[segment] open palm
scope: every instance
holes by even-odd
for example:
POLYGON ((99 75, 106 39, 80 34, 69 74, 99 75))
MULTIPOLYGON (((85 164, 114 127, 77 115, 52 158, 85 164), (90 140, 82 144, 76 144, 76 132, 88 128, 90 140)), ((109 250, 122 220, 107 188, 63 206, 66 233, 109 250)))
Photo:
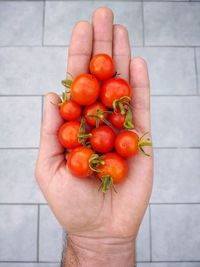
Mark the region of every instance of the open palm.
MULTIPOLYGON (((143 155, 138 155, 129 160, 129 174, 126 180, 116 186, 118 193, 116 193, 111 190, 105 194, 98 190, 101 181, 94 177, 82 180, 72 176, 66 168, 66 164, 64 151, 57 139, 57 133, 60 126, 63 122, 59 114, 58 108, 50 103, 52 102, 57 103, 61 100, 56 94, 51 93, 46 96, 45 103, 45 111, 41 133, 41 141, 40 148, 36 170, 36 177, 39 184, 44 195, 58 220, 66 231, 72 235, 95 237, 114 237, 135 239, 150 197, 152 185, 152 157, 146 157, 143 155)), ((130 82, 133 89, 133 116, 136 129, 140 134, 150 131, 149 92, 149 83, 146 63, 140 58, 131 58, 130 48, 127 30, 122 25, 113 25, 113 15, 110 9, 104 8, 99 8, 94 12, 92 24, 83 21, 76 24, 73 31, 69 48, 68 65, 67 71, 74 76, 79 74, 88 72, 88 66, 91 56, 98 53, 105 53, 112 56, 115 64, 116 69, 120 76, 130 82)))

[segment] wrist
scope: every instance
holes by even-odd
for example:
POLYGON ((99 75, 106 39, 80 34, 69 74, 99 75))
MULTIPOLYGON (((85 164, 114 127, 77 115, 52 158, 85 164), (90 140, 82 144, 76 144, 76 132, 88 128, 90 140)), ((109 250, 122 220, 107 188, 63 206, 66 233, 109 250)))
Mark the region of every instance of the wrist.
POLYGON ((108 267, 119 267, 124 266, 129 267, 133 267, 135 262, 135 240, 131 237, 122 238, 110 237, 103 237, 99 238, 78 236, 79 235, 68 235, 67 245, 65 258, 63 267, 103 267, 101 266, 108 267))

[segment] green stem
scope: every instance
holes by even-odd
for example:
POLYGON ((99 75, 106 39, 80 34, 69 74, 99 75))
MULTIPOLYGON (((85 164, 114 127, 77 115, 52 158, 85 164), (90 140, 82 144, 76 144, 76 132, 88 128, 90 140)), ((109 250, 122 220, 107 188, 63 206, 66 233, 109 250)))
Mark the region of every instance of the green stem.
POLYGON ((93 135, 91 133, 87 134, 89 133, 86 133, 85 128, 85 121, 84 117, 82 117, 81 122, 80 128, 79 129, 78 138, 78 142, 81 144, 85 145, 85 140, 93 135))
POLYGON ((124 104, 121 102, 118 103, 122 116, 123 115, 126 113, 124 108, 124 104))

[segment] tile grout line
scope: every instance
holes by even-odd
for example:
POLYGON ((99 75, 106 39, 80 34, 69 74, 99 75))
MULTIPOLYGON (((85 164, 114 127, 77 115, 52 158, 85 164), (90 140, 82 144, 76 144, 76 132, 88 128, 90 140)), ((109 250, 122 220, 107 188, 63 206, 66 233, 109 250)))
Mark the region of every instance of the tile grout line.
POLYGON ((46 0, 44 0, 43 3, 43 15, 42 28, 43 26, 42 31, 42 46, 44 46, 45 31, 45 15, 46 11, 45 13, 46 9, 46 0))
POLYGON ((195 70, 196 82, 197 94, 198 96, 200 92, 199 89, 200 91, 199 87, 198 71, 197 60, 196 47, 195 49, 194 47, 194 58, 195 70))
POLYGON ((40 233, 40 204, 37 204, 38 211, 37 216, 37 262, 39 262, 39 243, 40 239, 39 241, 40 233))
POLYGON ((151 217, 151 203, 149 203, 149 239, 150 253, 150 262, 152 262, 152 232, 151 217))
POLYGON ((143 47, 145 47, 145 29, 144 14, 144 1, 141 2, 141 6, 142 10, 141 8, 142 16, 142 31, 143 43, 143 47))

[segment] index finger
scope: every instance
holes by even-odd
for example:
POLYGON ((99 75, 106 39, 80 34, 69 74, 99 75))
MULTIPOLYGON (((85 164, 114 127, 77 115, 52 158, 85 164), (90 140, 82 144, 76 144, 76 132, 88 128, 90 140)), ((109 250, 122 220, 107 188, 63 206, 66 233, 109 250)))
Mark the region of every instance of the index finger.
POLYGON ((90 61, 92 50, 92 37, 93 39, 92 27, 90 23, 86 21, 79 21, 74 27, 71 38, 68 51, 68 55, 67 72, 74 76, 74 77, 82 73, 84 73, 88 72, 89 61, 90 61))

